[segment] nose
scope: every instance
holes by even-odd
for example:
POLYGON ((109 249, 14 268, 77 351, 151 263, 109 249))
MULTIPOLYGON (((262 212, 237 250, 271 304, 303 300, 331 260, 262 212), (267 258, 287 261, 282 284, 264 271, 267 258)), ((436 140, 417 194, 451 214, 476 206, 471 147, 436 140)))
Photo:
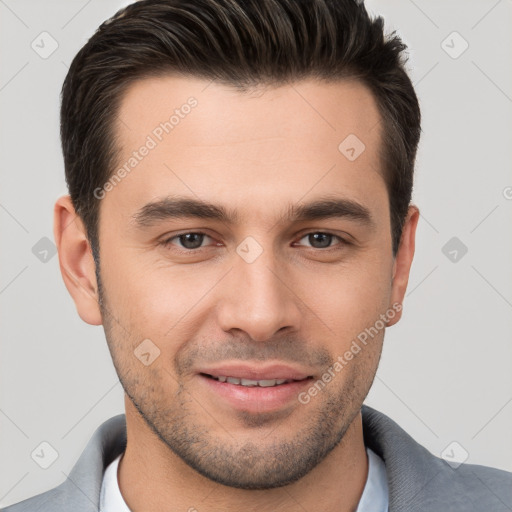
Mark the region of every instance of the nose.
POLYGON ((300 323, 303 316, 299 307, 301 300, 294 290, 294 285, 290 269, 281 264, 277 264, 271 250, 265 250, 255 261, 249 262, 235 254, 234 259, 234 266, 226 277, 221 298, 218 305, 218 318, 219 326, 226 332, 236 329, 243 331, 255 341, 264 341, 272 338, 278 331, 288 329, 294 331, 300 330, 300 323))

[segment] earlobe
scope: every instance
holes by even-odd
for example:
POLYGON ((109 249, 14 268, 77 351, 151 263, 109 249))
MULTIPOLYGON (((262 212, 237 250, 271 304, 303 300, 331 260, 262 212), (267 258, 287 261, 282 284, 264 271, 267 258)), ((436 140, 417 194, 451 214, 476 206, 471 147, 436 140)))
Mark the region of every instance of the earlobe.
MULTIPOLYGON (((401 239, 399 248, 397 252, 393 266, 393 272, 391 301, 390 308, 394 304, 398 304, 402 305, 405 295, 408 283, 409 276, 415 250, 415 237, 417 225, 419 218, 419 209, 414 205, 410 205, 408 212, 402 231, 401 239)), ((387 323, 388 327, 394 325, 400 320, 402 312, 402 306, 400 306, 400 311, 387 323)))
POLYGON ((60 269, 66 287, 74 301, 79 315, 87 324, 96 325, 102 324, 95 270, 95 265, 91 249, 82 220, 78 217, 72 204, 70 195, 60 197, 56 202, 54 209, 54 235, 58 251, 60 269))

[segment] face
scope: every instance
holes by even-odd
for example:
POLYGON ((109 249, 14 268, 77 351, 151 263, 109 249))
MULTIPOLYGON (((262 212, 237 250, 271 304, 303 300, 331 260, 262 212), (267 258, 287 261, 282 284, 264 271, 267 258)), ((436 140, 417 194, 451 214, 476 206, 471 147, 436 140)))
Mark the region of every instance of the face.
POLYGON ((116 128, 121 151, 117 169, 126 167, 101 190, 99 234, 101 291, 101 318, 114 364, 131 406, 165 445, 199 473, 225 485, 250 489, 274 488, 295 481, 316 467, 340 442, 357 415, 374 378, 382 348, 385 319, 390 326, 398 320, 405 276, 393 282, 398 267, 392 249, 388 195, 379 158, 382 127, 374 97, 361 83, 345 81, 332 84, 310 81, 242 93, 228 87, 190 78, 147 78, 132 85, 123 99, 116 128))

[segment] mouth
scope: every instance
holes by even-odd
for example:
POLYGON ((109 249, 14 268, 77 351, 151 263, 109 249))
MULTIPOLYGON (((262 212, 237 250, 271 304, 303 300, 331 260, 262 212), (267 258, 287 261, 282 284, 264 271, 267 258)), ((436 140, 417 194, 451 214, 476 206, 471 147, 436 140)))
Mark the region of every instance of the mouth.
POLYGON ((310 385, 314 377, 302 371, 295 370, 287 366, 279 365, 267 366, 266 368, 235 365, 227 365, 214 369, 204 369, 197 374, 206 396, 215 403, 224 408, 257 414, 282 411, 287 408, 291 411, 292 407, 300 405, 298 398, 300 392, 310 385))
POLYGON ((300 379, 262 379, 256 380, 238 377, 224 376, 217 376, 204 373, 200 373, 200 375, 216 380, 220 382, 226 382, 234 385, 248 387, 263 387, 267 388, 272 387, 279 386, 293 382, 301 382, 308 379, 312 379, 314 377, 310 376, 300 379))

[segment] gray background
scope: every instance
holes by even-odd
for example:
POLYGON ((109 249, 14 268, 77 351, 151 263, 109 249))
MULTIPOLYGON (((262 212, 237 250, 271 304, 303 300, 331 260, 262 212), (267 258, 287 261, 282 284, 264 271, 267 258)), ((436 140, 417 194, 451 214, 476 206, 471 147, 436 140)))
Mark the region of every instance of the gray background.
MULTIPOLYGON (((387 331, 381 365, 366 403, 388 414, 427 449, 440 456, 512 470, 512 236, 512 69, 512 2, 508 0, 450 1, 367 1, 370 10, 385 17, 387 30, 397 30, 410 49, 409 69, 422 106, 423 132, 418 158, 414 198, 422 213, 417 232, 417 249, 401 322, 387 331), (469 46, 460 56, 466 40, 469 46)), ((102 328, 85 325, 79 318, 63 284, 52 247, 52 211, 55 198, 66 192, 58 128, 59 91, 71 60, 99 24, 127 2, 96 0, 50 1, 0 0, 1 40, 0 93, 2 183, 0 201, 2 244, 0 267, 1 339, 0 378, 0 506, 5 506, 62 483, 97 426, 110 417, 123 411, 123 391, 112 365, 102 328), (45 441, 57 451, 59 457, 45 470, 30 456, 45 441), (30 46, 49 52, 52 42, 43 32, 47 31, 59 47, 45 59, 30 46)))

